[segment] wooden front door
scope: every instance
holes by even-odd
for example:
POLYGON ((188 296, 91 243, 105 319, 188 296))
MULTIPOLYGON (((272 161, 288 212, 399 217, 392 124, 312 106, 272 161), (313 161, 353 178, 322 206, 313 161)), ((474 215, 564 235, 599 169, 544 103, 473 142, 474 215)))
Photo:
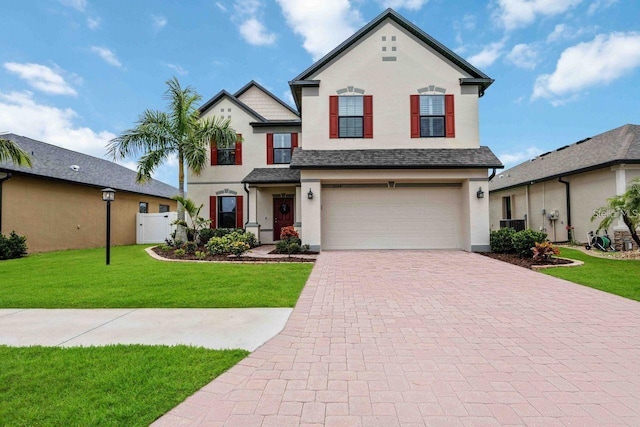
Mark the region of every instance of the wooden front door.
POLYGON ((274 240, 280 240, 281 228, 294 225, 294 199, 290 198, 274 198, 273 205, 274 212, 273 213, 274 222, 273 226, 274 234, 274 240))

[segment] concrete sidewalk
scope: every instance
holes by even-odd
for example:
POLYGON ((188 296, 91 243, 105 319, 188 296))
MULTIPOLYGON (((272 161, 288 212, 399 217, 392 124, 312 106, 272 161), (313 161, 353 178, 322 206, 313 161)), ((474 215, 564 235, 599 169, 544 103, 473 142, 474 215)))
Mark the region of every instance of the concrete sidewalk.
POLYGON ((287 308, 245 308, 241 309, 0 309, 0 345, 19 346, 30 346, 35 345, 67 347, 118 344, 172 345, 180 344, 198 346, 213 349, 240 348, 253 351, 282 330, 293 309, 287 308))

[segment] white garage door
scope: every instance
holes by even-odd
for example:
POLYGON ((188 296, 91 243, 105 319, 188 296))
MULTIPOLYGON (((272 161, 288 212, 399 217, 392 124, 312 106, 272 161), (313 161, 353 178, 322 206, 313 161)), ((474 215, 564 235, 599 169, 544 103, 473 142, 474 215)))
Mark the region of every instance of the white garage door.
POLYGON ((393 188, 368 187, 360 188, 322 188, 322 249, 457 249, 461 247, 461 191, 459 187, 443 187, 393 188))

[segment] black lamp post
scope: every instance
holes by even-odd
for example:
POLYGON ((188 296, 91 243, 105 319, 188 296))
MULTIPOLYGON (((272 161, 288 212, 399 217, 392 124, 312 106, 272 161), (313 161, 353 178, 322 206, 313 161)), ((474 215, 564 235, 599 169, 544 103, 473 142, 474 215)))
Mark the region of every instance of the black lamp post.
POLYGON ((110 265, 110 251, 111 217, 111 210, 110 206, 111 202, 115 200, 115 190, 111 188, 106 188, 102 190, 102 200, 107 202, 106 209, 106 265, 110 265))

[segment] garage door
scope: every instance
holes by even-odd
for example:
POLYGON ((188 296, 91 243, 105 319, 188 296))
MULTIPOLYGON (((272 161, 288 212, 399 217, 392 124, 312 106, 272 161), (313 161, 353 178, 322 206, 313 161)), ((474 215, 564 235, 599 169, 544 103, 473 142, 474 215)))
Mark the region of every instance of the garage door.
POLYGON ((322 249, 457 249, 461 247, 461 187, 450 186, 446 187, 391 188, 370 187, 350 188, 322 188, 322 249))

